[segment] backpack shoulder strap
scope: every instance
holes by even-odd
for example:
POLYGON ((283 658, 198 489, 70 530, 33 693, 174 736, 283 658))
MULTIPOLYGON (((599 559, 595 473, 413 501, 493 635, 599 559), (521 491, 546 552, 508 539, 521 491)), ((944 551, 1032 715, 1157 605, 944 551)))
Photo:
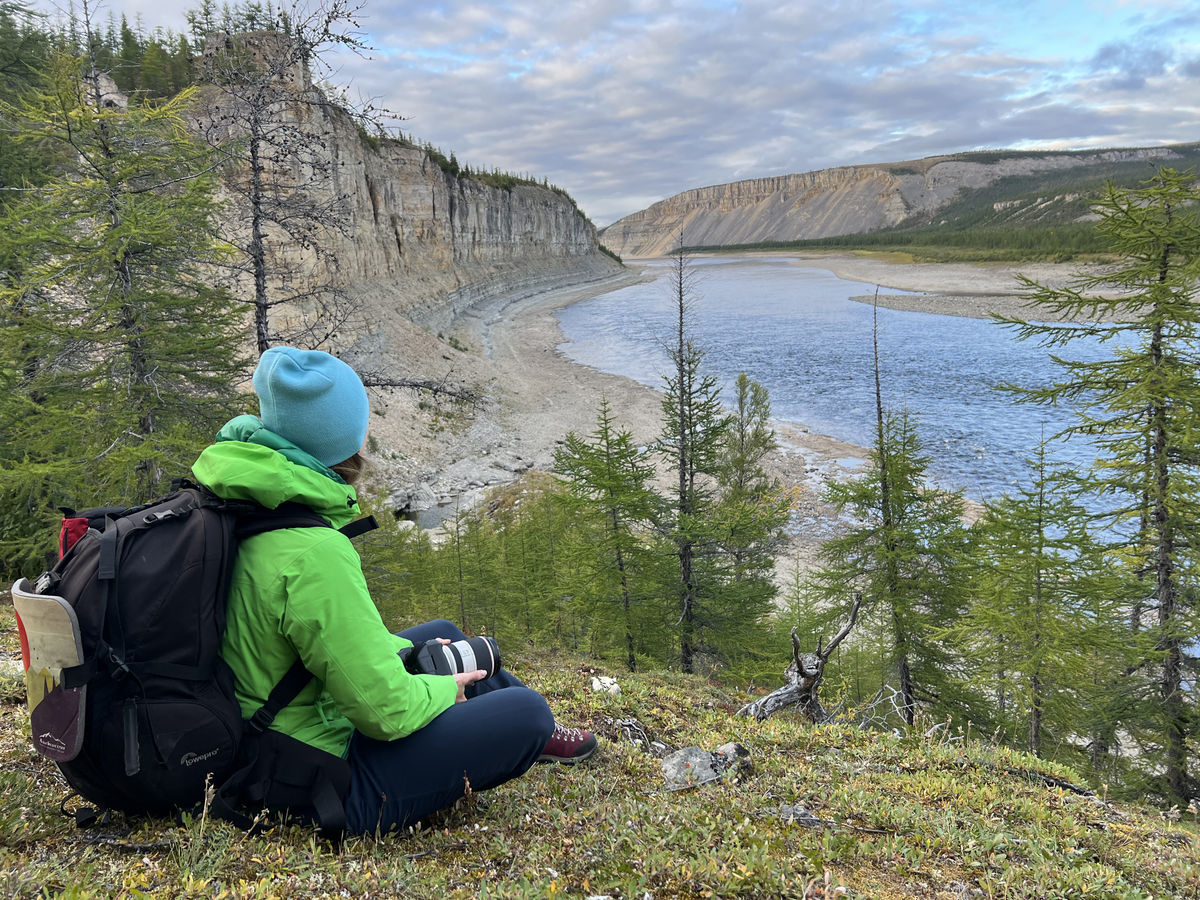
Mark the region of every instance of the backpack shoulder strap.
POLYGON ((291 667, 273 688, 266 701, 247 721, 248 726, 260 734, 267 730, 281 710, 295 699, 313 677, 305 667, 302 660, 298 658, 291 667))
MULTIPOLYGON (((324 527, 328 529, 332 527, 328 521, 304 505, 289 501, 274 509, 258 508, 240 516, 235 531, 239 540, 270 531, 291 528, 324 527)), ((378 528, 378 523, 373 515, 349 523, 338 530, 348 538, 354 538, 378 528)))
POLYGON ((246 722, 247 734, 243 741, 242 765, 215 791, 211 809, 214 814, 252 833, 260 832, 264 826, 256 819, 250 819, 241 808, 247 802, 258 809, 272 801, 271 784, 280 779, 286 784, 305 786, 305 799, 316 819, 322 837, 339 843, 347 825, 343 796, 349 779, 349 767, 345 761, 276 732, 267 731, 281 709, 288 705, 313 678, 299 658, 272 690, 267 700, 246 722), (264 776, 264 766, 271 771, 270 776, 264 776))
POLYGON ((369 532, 375 530, 379 527, 376 519, 372 514, 363 518, 350 522, 338 530, 347 537, 352 539, 369 532))
MULTIPOLYGON (((235 536, 239 540, 269 531, 290 528, 319 527, 332 527, 328 521, 304 504, 289 500, 272 509, 248 500, 227 500, 220 497, 205 486, 185 479, 175 479, 172 483, 173 489, 192 489, 197 493, 199 504, 213 506, 231 511, 239 516, 235 528, 235 536)), ((378 528, 378 523, 373 515, 352 522, 338 529, 343 534, 349 538, 354 538, 378 528)))

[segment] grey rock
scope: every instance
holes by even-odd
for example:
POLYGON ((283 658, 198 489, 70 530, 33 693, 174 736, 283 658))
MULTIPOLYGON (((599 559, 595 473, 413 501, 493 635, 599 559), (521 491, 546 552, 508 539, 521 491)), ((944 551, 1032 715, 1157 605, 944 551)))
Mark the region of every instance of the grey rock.
POLYGON ((789 805, 785 804, 780 806, 780 818, 786 822, 792 822, 807 827, 817 827, 823 824, 819 818, 802 805, 789 805))
POLYGON ((735 742, 731 742, 717 748, 714 755, 722 760, 723 771, 733 771, 747 773, 753 771, 753 765, 750 758, 750 750, 735 742))
POLYGON ((946 886, 943 892, 950 895, 957 900, 972 900, 983 895, 983 891, 960 881, 951 881, 946 886))
POLYGON ((752 770, 748 751, 740 745, 731 743, 725 745, 716 752, 707 751, 698 746, 685 747, 668 755, 662 761, 663 774, 669 788, 678 790, 697 786, 743 772, 752 770))
POLYGON ((677 789, 691 787, 710 782, 720 777, 720 773, 714 766, 712 753, 696 746, 679 749, 662 760, 662 770, 669 787, 677 789))

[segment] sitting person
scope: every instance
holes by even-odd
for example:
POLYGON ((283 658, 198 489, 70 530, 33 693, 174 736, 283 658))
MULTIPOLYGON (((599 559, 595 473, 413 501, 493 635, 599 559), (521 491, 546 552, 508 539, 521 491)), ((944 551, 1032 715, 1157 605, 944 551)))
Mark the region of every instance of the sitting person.
POLYGON ((287 501, 304 504, 336 528, 286 528, 249 537, 242 543, 232 576, 222 656, 234 672, 236 694, 246 717, 254 714, 298 657, 314 678, 295 699, 278 713, 271 728, 348 761, 351 781, 344 802, 348 833, 382 832, 405 826, 454 803, 466 790, 483 791, 519 776, 539 760, 573 763, 591 756, 598 743, 589 732, 557 726, 544 698, 503 669, 484 681, 482 670, 452 675, 410 674, 397 652, 413 642, 461 640, 464 633, 444 619, 391 634, 370 598, 357 553, 347 538, 336 530, 359 514, 354 483, 361 474, 369 413, 367 395, 360 379, 347 364, 324 352, 277 347, 265 351, 252 378, 262 417, 240 416, 228 422, 192 466, 196 479, 223 498, 251 500, 272 509, 287 501))

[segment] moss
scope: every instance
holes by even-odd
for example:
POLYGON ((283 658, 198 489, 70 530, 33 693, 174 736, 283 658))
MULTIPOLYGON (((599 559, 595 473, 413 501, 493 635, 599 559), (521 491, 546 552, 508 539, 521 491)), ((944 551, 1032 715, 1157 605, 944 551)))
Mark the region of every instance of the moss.
MULTIPOLYGON (((482 797, 474 796, 401 835, 349 839, 337 853, 300 827, 276 827, 254 838, 212 818, 120 821, 82 836, 57 810, 66 788, 51 763, 32 754, 22 698, 5 695, 0 701, 3 800, 0 804, 0 888, 9 896, 289 896, 569 897, 606 894, 627 897, 830 897, 842 886, 850 897, 893 898, 979 891, 990 897, 1098 896, 1105 897, 1193 896, 1200 888, 1200 858, 1194 821, 1173 821, 1154 810, 1109 803, 1054 784, 1077 780, 1069 770, 962 735, 919 727, 901 736, 840 725, 812 726, 787 713, 758 724, 731 714, 745 697, 709 680, 672 672, 626 673, 602 669, 589 659, 516 646, 505 658, 516 674, 547 697, 562 723, 594 729, 603 739, 601 750, 589 763, 570 768, 542 766, 482 797), (697 745, 710 749, 735 739, 751 750, 754 772, 690 791, 667 792, 658 759, 626 740, 620 724, 632 720, 674 747, 697 745), (616 696, 591 691, 592 672, 617 675, 623 692, 616 696), (819 824, 803 825, 780 812, 803 806, 819 824)), ((0 645, 11 655, 18 646, 11 606, 0 606, 0 645)))

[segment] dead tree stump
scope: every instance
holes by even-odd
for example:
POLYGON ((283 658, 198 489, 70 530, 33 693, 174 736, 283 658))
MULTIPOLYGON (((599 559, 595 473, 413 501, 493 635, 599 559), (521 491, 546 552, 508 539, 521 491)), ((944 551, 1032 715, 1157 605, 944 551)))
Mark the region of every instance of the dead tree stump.
POLYGON ((751 702, 739 709, 737 715, 751 716, 760 721, 785 708, 798 705, 806 717, 816 725, 828 721, 829 715, 820 702, 819 691, 825 666, 834 649, 844 640, 854 626, 861 603, 861 595, 856 595, 851 611, 849 621, 823 651, 819 638, 816 653, 802 653, 795 627, 791 632, 793 658, 784 672, 785 684, 769 694, 751 702))

